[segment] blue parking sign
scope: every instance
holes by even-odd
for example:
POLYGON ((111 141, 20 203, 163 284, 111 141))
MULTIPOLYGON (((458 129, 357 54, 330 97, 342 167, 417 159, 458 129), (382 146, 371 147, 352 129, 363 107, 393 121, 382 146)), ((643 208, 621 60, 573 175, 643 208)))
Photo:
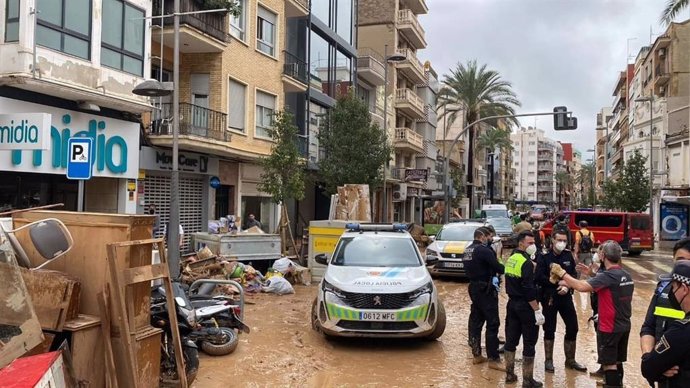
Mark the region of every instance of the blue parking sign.
POLYGON ((77 180, 89 180, 92 176, 92 162, 94 150, 94 146, 93 139, 89 138, 69 138, 68 143, 67 174, 66 173, 68 179, 77 180))

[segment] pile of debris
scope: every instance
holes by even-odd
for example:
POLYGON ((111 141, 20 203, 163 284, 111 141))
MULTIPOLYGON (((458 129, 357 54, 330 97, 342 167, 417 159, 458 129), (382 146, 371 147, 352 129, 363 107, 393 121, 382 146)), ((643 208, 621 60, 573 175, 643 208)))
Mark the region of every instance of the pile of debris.
POLYGON ((343 220, 349 220, 367 222, 371 222, 371 203, 369 193, 369 186, 366 184, 347 184, 337 188, 338 194, 334 196, 336 201, 335 206, 335 213, 332 219, 343 220))

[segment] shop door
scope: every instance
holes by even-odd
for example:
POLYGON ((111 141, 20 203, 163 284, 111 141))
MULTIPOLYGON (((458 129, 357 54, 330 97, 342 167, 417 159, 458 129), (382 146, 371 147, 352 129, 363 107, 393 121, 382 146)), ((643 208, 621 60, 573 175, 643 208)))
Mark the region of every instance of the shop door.
POLYGON ((234 215, 234 186, 226 185, 222 185, 216 189, 215 204, 215 219, 217 220, 228 215, 234 215))
MULTIPOLYGON (((191 234, 204 230, 202 217, 203 211, 203 195, 204 179, 193 177, 180 177, 179 203, 180 205, 180 222, 184 231, 184 243, 183 247, 186 251, 191 234)), ((144 181, 146 207, 153 203, 156 208, 161 220, 161 226, 168 226, 169 221, 170 191, 170 176, 147 175, 144 181)), ((156 237, 164 237, 166 228, 162 227, 156 237)))
POLYGON ((192 107, 191 114, 193 135, 207 136, 209 125, 208 121, 209 119, 209 74, 192 74, 191 77, 192 99, 192 107))

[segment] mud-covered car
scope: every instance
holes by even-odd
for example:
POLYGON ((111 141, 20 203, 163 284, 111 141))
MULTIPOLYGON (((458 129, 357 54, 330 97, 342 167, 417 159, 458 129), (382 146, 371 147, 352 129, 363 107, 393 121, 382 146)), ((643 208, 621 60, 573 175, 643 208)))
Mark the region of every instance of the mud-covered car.
POLYGON ((422 337, 433 340, 441 336, 445 330, 446 318, 443 305, 438 296, 437 290, 414 241, 403 225, 348 224, 337 244, 332 257, 322 254, 315 257, 316 261, 327 266, 324 276, 319 286, 319 292, 313 303, 311 316, 313 328, 329 336, 360 337, 422 337))
MULTIPOLYGON (((465 255, 465 249, 473 242, 475 229, 487 225, 484 220, 463 220, 458 222, 454 222, 444 225, 433 239, 433 243, 428 246, 425 253, 429 271, 433 275, 439 275, 461 277, 466 277, 463 260, 465 255)), ((492 247, 495 250, 502 248, 492 247)), ((496 242, 500 241, 497 237, 496 242)))

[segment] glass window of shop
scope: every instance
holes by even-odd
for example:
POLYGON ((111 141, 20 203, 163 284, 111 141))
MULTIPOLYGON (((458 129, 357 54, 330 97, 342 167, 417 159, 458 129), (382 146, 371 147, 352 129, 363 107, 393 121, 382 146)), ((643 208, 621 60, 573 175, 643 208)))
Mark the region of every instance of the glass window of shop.
POLYGON ((36 30, 36 44, 84 59, 90 59, 91 25, 91 1, 87 0, 40 0, 37 5, 38 11, 38 18, 36 30))
POLYGON ((353 11, 352 0, 337 0, 336 19, 336 24, 335 28, 338 35, 342 37, 348 43, 352 44, 353 16, 353 11))
POLYGON ((328 42, 315 31, 311 31, 310 69, 310 83, 313 88, 325 94, 329 94, 329 80, 330 46, 328 42))
POLYGON ((68 210, 75 211, 77 207, 77 200, 78 186, 77 182, 68 180, 64 175, 54 174, 42 174, 7 172, 0 172, 0 212, 59 203, 64 203, 62 210, 68 210))

